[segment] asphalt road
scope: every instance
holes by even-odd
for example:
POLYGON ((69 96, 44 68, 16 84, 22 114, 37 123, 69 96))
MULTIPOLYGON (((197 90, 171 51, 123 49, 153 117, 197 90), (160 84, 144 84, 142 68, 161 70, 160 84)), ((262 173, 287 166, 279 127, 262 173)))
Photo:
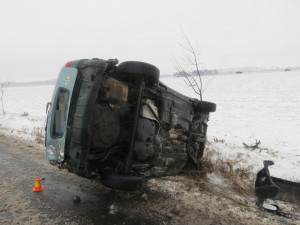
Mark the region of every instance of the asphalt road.
POLYGON ((143 199, 140 192, 136 193, 138 198, 134 198, 135 193, 129 193, 111 190, 110 188, 105 187, 97 180, 92 181, 70 173, 63 169, 50 165, 43 153, 34 150, 34 146, 23 146, 19 150, 17 146, 11 146, 0 142, 0 224, 102 224, 157 224, 168 223, 168 219, 160 216, 155 213, 139 207, 142 203, 143 199), (36 175, 41 178, 45 178, 41 183, 44 188, 44 191, 37 193, 32 192, 36 175), (74 202, 74 196, 80 196, 80 202, 74 202), (119 204, 117 209, 115 203, 119 204))

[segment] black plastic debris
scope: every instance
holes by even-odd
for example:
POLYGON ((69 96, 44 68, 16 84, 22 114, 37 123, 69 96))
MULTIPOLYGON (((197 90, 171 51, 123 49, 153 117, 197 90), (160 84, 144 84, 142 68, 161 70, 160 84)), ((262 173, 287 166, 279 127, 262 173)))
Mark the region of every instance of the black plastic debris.
POLYGON ((264 202, 266 199, 271 198, 275 199, 274 198, 278 193, 280 188, 282 187, 286 194, 287 191, 285 189, 291 190, 291 187, 293 187, 292 191, 296 191, 300 188, 300 184, 288 181, 273 177, 270 176, 270 173, 268 167, 275 164, 274 163, 273 161, 265 160, 264 162, 263 160, 264 168, 262 169, 257 173, 255 185, 255 193, 257 197, 257 201, 256 203, 259 208, 261 208, 266 211, 282 217, 291 218, 291 215, 287 213, 281 211, 278 205, 264 202), (276 185, 278 183, 279 187, 276 185))
POLYGON ((280 216, 287 218, 292 218, 290 214, 286 213, 281 211, 278 205, 274 204, 264 203, 262 204, 262 208, 266 211, 274 214, 280 216))
POLYGON ((81 200, 79 196, 75 196, 73 199, 73 202, 76 203, 80 203, 81 200))
POLYGON ((261 208, 264 202, 267 198, 270 198, 275 197, 279 190, 279 187, 275 185, 271 178, 268 167, 275 164, 274 163, 273 161, 265 160, 264 162, 263 160, 264 168, 257 173, 255 185, 255 193, 257 197, 257 205, 261 208))
POLYGON ((291 181, 271 176, 272 181, 276 184, 275 185, 279 187, 280 189, 278 193, 275 197, 271 198, 274 199, 284 201, 292 202, 296 202, 300 203, 300 183, 298 182, 291 181))

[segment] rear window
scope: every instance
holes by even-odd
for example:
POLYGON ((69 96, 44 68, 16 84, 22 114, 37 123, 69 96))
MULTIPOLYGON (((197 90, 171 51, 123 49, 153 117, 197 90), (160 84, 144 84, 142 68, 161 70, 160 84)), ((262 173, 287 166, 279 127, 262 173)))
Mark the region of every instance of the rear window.
POLYGON ((65 131, 67 121, 68 103, 69 96, 69 92, 68 90, 64 88, 60 88, 56 97, 54 107, 54 121, 51 122, 53 123, 52 136, 54 138, 59 138, 63 136, 65 131))

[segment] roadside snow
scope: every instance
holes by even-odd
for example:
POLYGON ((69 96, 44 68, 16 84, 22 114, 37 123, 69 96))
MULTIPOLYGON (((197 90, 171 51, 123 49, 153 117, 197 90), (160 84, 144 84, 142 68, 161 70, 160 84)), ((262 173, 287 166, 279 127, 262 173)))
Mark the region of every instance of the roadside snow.
POLYGON ((5 92, 3 98, 4 103, 5 115, 2 114, 2 107, 0 114, 0 130, 1 126, 10 130, 5 132, 16 135, 25 139, 33 139, 33 136, 37 129, 43 131, 45 126, 46 118, 45 116, 46 104, 51 101, 52 93, 55 85, 47 85, 43 86, 20 86, 8 87, 5 92))

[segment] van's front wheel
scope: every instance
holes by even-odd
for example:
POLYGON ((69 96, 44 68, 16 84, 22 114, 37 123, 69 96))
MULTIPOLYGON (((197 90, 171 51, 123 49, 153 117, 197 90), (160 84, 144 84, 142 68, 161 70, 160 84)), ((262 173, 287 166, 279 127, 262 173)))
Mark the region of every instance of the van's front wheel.
POLYGON ((215 112, 216 110, 216 104, 211 102, 203 101, 198 101, 195 107, 195 110, 198 112, 206 112, 204 113, 215 112))

